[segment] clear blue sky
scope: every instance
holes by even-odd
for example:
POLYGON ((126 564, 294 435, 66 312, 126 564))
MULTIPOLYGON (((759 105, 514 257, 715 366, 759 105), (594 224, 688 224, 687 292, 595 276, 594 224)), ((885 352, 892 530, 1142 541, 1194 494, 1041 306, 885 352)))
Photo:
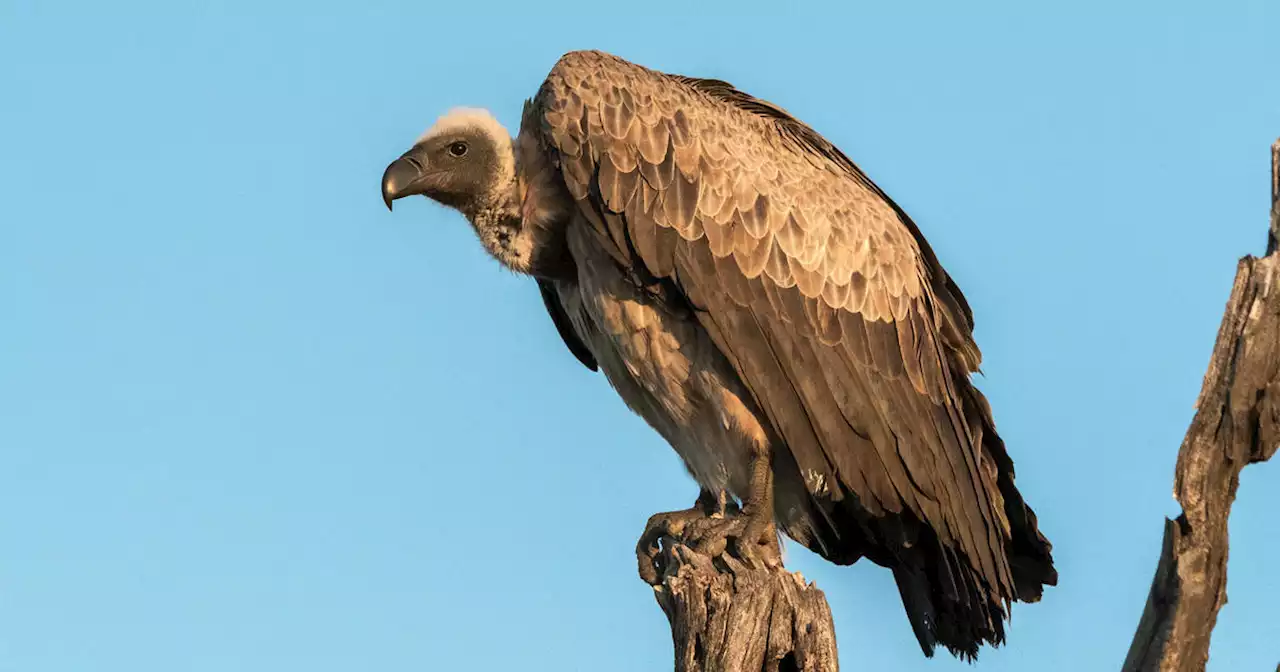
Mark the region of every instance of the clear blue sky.
MULTIPOLYGON (((4 0, 0 4, 0 613, 0 670, 5 672, 671 669, 668 625, 635 570, 632 547, 649 513, 687 506, 697 492, 670 449, 563 348, 530 282, 498 270, 461 219, 418 198, 388 213, 378 198, 381 170, 444 110, 455 105, 489 106, 509 127, 558 56, 569 49, 600 48, 659 69, 723 78, 794 111, 842 147, 915 217, 973 304, 986 361, 984 388, 1017 464, 1019 482, 1055 545, 1062 582, 1039 605, 1016 605, 1008 647, 983 652, 978 670, 1117 670, 1144 604, 1171 498, 1172 471, 1239 256, 1262 251, 1267 213, 1267 148, 1280 132, 1279 3, 1075 2, 1028 11, 1018 3, 844 3, 754 6, 740 2, 518 3, 407 1, 68 3, 4 0)), ((1215 635, 1211 671, 1269 670, 1280 660, 1279 553, 1280 468, 1250 467, 1231 521, 1230 599, 1215 635)), ((888 572, 870 564, 835 568, 791 547, 788 565, 817 581, 831 600, 846 669, 962 670, 961 662, 920 656, 888 572)))

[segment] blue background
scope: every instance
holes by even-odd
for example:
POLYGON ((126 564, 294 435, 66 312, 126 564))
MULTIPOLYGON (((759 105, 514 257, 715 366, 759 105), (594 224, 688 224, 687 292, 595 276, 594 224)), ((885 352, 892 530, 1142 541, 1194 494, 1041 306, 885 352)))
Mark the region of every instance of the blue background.
MULTIPOLYGON (((697 492, 669 448, 563 348, 530 282, 498 269, 460 218, 420 198, 386 211, 377 195, 381 170, 442 112, 456 105, 488 106, 513 130, 522 106, 563 51, 598 47, 658 69, 721 78, 788 108, 841 146, 916 219, 974 306, 987 377, 980 380, 1017 464, 1018 480, 1054 544, 1062 581, 1040 604, 1015 606, 1008 647, 983 650, 979 670, 1112 670, 1124 659, 1154 570, 1176 460, 1239 256, 1263 251, 1268 207, 1268 146, 1280 132, 1275 2, 1165 3, 918 3, 754 5, 741 2, 486 2, 68 3, 0 1, 0 633, 0 669, 7 671, 671 669, 667 622, 635 573, 632 545, 649 513, 687 506, 697 492)), ((1230 604, 1222 611, 1209 670, 1269 670, 1280 660, 1278 468, 1248 468, 1231 522, 1230 604)), ((829 595, 846 669, 965 670, 949 656, 920 656, 888 572, 871 564, 835 568, 790 545, 788 562, 829 595)))

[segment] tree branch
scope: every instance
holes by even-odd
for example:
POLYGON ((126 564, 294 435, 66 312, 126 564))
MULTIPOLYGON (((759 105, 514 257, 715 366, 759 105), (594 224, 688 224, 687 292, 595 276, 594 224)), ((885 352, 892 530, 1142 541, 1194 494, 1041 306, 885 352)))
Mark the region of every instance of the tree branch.
POLYGON ((1228 516, 1238 488, 1240 471, 1248 464, 1268 460, 1280 445, 1280 251, 1280 140, 1272 148, 1272 205, 1266 258, 1242 257, 1199 398, 1196 413, 1180 449, 1175 476, 1175 495, 1184 510, 1176 521, 1166 520, 1162 550, 1149 596, 1122 672, 1200 672, 1206 668, 1211 635, 1220 609, 1226 602, 1226 575, 1228 555, 1228 516))
POLYGON ((1272 176, 1271 189, 1271 199, 1272 203, 1267 251, 1268 255, 1274 254, 1280 245, 1280 139, 1272 145, 1271 162, 1271 172, 1272 176))

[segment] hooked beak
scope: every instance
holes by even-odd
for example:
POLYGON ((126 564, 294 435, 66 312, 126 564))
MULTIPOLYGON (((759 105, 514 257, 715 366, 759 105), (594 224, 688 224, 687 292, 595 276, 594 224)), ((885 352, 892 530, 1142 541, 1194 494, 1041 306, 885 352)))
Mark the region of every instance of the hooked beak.
POLYGON ((413 149, 392 162, 384 172, 381 185, 382 197, 388 209, 392 211, 392 202, 396 199, 406 196, 423 193, 420 188, 425 169, 422 161, 414 155, 413 149))

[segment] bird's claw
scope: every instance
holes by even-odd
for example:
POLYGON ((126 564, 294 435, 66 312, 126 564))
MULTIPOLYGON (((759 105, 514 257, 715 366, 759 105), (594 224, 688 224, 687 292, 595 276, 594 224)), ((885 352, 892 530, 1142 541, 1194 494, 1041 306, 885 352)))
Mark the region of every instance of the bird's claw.
POLYGON ((652 585, 658 585, 660 581, 657 559, 661 549, 660 540, 664 537, 682 537, 687 526, 699 520, 708 518, 709 513, 696 504, 693 508, 679 511, 667 512, 655 514, 648 519, 643 533, 637 543, 636 550, 639 574, 643 580, 652 585))
POLYGON ((722 521, 728 516, 737 514, 739 510, 737 505, 725 491, 714 492, 704 489, 690 509, 655 514, 648 519, 644 531, 636 546, 638 568, 641 578, 652 585, 660 584, 658 560, 661 538, 685 539, 689 529, 702 523, 722 521))
POLYGON ((781 552, 776 533, 776 529, 771 520, 745 514, 741 514, 730 518, 720 519, 709 518, 693 522, 686 531, 685 540, 696 552, 714 559, 727 553, 749 567, 763 569, 781 565, 781 552))
POLYGON ((656 514, 650 517, 636 547, 638 570, 642 579, 653 586, 661 583, 659 557, 663 537, 679 541, 695 552, 710 558, 720 558, 730 551, 732 557, 749 567, 770 568, 781 564, 781 552, 772 518, 766 515, 756 515, 742 510, 722 493, 717 496, 704 492, 690 509, 656 514))

